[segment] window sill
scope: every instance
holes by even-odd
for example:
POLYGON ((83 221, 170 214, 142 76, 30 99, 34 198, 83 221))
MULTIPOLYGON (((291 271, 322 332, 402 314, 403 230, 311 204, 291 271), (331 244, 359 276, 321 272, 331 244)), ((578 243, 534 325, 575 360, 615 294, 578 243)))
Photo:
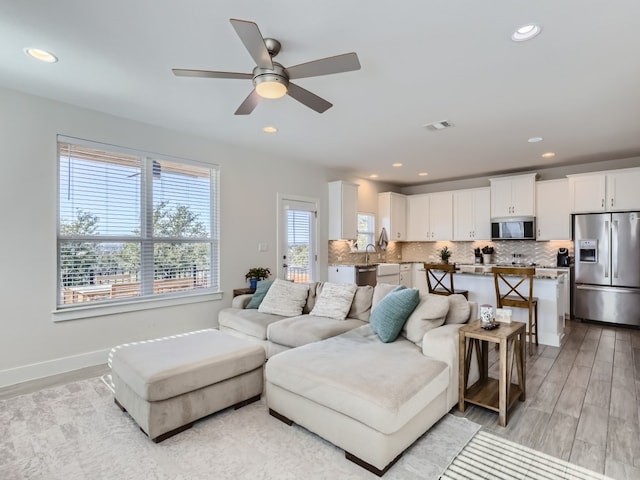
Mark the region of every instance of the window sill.
POLYGON ((63 309, 56 310, 52 312, 53 321, 58 322, 81 319, 132 312, 166 307, 180 305, 222 300, 223 292, 208 292, 203 293, 175 296, 160 297, 144 299, 138 299, 131 301, 114 304, 104 304, 68 307, 63 309))

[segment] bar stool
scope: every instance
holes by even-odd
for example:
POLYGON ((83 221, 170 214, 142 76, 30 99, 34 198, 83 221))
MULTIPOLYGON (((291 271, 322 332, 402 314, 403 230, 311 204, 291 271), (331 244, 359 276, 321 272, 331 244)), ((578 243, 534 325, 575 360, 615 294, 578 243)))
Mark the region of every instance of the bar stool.
POLYGON ((455 293, 464 295, 464 297, 468 299, 468 290, 455 290, 453 275, 455 271, 455 267, 453 264, 433 263, 424 263, 424 265, 429 293, 448 296, 455 293))
POLYGON ((538 346, 538 298, 533 296, 533 278, 535 274, 535 268, 511 267, 493 267, 493 271, 496 295, 496 300, 497 308, 510 307, 523 308, 528 309, 528 326, 526 334, 528 337, 529 351, 529 355, 532 355, 532 342, 534 337, 536 346, 538 346))

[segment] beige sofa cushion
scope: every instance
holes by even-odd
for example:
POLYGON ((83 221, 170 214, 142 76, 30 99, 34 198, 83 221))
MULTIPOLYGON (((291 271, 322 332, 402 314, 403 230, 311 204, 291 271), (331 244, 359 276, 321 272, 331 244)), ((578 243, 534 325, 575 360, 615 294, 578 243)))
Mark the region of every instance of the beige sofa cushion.
POLYGON ((258 310, 252 309, 242 309, 230 307, 221 310, 218 315, 218 322, 221 327, 237 331, 260 340, 267 340, 267 327, 271 324, 288 317, 263 313, 258 310))
POLYGON ((389 293, 398 287, 398 285, 381 283, 378 283, 374 288, 372 300, 372 311, 376 307, 379 302, 389 293))
POLYGON ((366 286, 358 286, 355 293, 351 308, 347 316, 349 318, 361 320, 366 322, 369 321, 371 310, 374 288, 368 285, 366 286))
POLYGON ((344 320, 347 316, 350 310, 357 287, 355 284, 342 284, 329 282, 325 282, 320 290, 319 288, 314 308, 310 311, 310 315, 321 317, 325 317, 338 320, 344 320))
POLYGON ((427 331, 431 330, 444 324, 446 315, 450 308, 449 302, 445 296, 422 293, 420 295, 420 302, 409 317, 402 330, 401 335, 417 345, 421 346, 424 335, 427 331))
POLYGON ((289 347, 297 347, 329 338, 343 333, 366 324, 365 322, 355 319, 350 319, 340 320, 310 315, 296 316, 298 317, 287 318, 270 325, 267 330, 267 337, 270 342, 289 347))
POLYGON ((266 364, 266 377, 268 382, 355 419, 383 433, 390 434, 395 432, 416 416, 427 405, 447 389, 449 382, 449 369, 445 363, 424 356, 416 345, 402 337, 389 344, 382 343, 368 324, 335 337, 283 352, 272 357, 266 364))
POLYGON ((471 312, 471 306, 465 297, 461 294, 454 294, 446 297, 449 302, 449 310, 445 320, 445 324, 458 324, 467 323, 471 312))
POLYGON ((305 283, 296 283, 287 281, 280 279, 276 279, 270 288, 258 309, 259 312, 290 317, 296 316, 301 314, 304 306, 307 302, 310 285, 305 283))
POLYGON ((115 351, 112 361, 112 370, 124 382, 141 398, 151 402, 172 398, 219 382, 253 370, 262 366, 265 361, 265 351, 261 346, 211 329, 189 335, 123 346, 115 351))

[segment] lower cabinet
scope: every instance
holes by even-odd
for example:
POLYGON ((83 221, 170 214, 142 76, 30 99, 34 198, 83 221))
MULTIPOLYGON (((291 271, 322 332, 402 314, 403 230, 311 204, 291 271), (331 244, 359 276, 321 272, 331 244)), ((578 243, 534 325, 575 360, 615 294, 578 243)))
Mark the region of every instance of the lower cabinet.
POLYGON ((334 283, 356 283, 356 275, 355 266, 351 265, 335 265, 333 266, 329 266, 328 271, 328 281, 334 283))
POLYGON ((423 263, 412 263, 412 272, 413 288, 419 289, 421 293, 428 293, 428 287, 426 279, 426 274, 423 263))

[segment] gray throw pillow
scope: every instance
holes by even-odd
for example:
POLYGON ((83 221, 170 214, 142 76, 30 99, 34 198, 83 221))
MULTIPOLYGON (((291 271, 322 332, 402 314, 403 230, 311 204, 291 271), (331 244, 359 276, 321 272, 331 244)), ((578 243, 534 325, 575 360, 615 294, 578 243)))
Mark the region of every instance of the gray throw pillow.
POLYGON ((258 309, 263 300, 267 293, 273 282, 272 280, 263 280, 258 282, 257 283, 256 290, 253 295, 246 307, 246 309, 258 309))
POLYGON ((420 299, 419 292, 417 289, 409 289, 400 287, 386 295, 376 306, 372 311, 370 319, 370 323, 373 330, 383 343, 388 343, 393 342, 398 336, 408 318, 418 304, 420 299))

